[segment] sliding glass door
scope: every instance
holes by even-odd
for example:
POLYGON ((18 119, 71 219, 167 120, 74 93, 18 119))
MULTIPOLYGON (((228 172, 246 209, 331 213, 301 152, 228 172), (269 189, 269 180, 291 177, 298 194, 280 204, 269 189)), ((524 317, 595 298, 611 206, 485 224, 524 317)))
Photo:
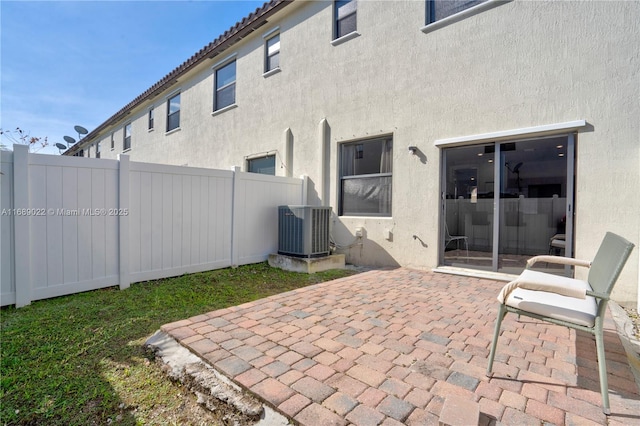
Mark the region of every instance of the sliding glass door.
POLYGON ((494 153, 494 145, 480 145, 472 148, 462 147, 447 149, 444 153, 445 161, 444 176, 444 228, 443 253, 445 265, 462 266, 491 270, 493 262, 493 235, 494 179, 493 167, 494 153))
MULTIPOLYGON (((572 243, 573 155, 574 145, 573 135, 551 137, 449 148, 443 150, 443 215, 441 253, 442 264, 446 265, 516 274, 524 269, 527 259, 535 255, 546 254, 572 254, 572 243)), ((539 264, 535 267, 562 274, 566 273, 565 268, 550 264, 539 264)))

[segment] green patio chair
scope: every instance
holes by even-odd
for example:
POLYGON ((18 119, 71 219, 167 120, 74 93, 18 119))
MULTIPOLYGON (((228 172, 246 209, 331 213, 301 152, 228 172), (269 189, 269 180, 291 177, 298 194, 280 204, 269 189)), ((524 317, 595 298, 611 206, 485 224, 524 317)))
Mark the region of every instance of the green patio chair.
POLYGON ((633 248, 634 244, 615 234, 607 232, 592 262, 564 257, 543 255, 531 258, 527 263, 527 267, 517 279, 509 283, 503 288, 498 297, 500 303, 487 369, 487 376, 492 376, 492 369, 502 320, 508 312, 526 316, 587 332, 595 336, 603 410, 606 415, 610 414, 603 331, 603 323, 607 304, 611 291, 633 248), (536 261, 584 267, 589 267, 588 277, 586 281, 531 270, 536 261))

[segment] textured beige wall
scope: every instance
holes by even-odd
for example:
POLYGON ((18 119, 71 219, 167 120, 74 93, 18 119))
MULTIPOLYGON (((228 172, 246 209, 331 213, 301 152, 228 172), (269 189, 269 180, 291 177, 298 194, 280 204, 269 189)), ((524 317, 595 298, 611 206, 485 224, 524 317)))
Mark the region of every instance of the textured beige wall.
MULTIPOLYGON (((156 130, 148 132, 146 112, 151 103, 130 114, 133 125, 131 160, 227 169, 244 163, 244 156, 277 149, 277 166, 285 157, 285 129, 290 128, 294 139, 292 176, 309 175, 317 190, 322 188, 320 122, 326 118, 330 146, 327 165, 329 204, 337 208, 338 143, 384 134, 393 134, 393 218, 334 218, 334 238, 343 245, 352 242, 355 227, 365 227, 364 245, 346 251, 348 261, 366 264, 435 268, 438 262, 440 154, 434 140, 585 119, 590 125, 577 136, 576 218, 576 257, 591 258, 606 230, 614 231, 637 243, 640 236, 640 172, 639 123, 640 111, 640 2, 546 2, 512 1, 426 34, 419 30, 424 24, 424 3, 419 1, 364 1, 358 3, 358 37, 333 47, 331 2, 305 2, 284 9, 259 30, 184 78, 171 89, 182 91, 181 130, 165 135, 166 94, 154 98, 156 130), (237 54, 237 108, 213 116, 213 64, 231 54, 237 54), (278 25, 281 33, 281 72, 263 78, 263 35, 278 25), (417 145, 426 158, 426 163, 407 152, 408 145, 417 145), (385 229, 392 232, 392 241, 384 238, 385 229)), ((613 298, 623 302, 638 301, 638 257, 636 251, 622 274, 613 298)), ((122 149, 122 125, 115 126, 116 150, 109 151, 110 130, 102 142, 103 158, 114 158, 122 149)), ((277 167, 277 174, 286 175, 286 169, 277 167)))

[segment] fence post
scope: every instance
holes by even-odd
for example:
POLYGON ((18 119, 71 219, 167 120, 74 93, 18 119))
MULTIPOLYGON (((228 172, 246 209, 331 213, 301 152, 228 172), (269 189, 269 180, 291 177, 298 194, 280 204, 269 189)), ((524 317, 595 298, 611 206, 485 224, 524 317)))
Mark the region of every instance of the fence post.
POLYGON ((232 195, 231 205, 232 209, 231 216, 232 220, 231 227, 231 266, 235 268, 238 266, 239 254, 239 243, 238 238, 239 234, 240 218, 241 210, 239 206, 240 202, 240 197, 238 193, 240 189, 239 186, 239 182, 241 169, 238 165, 231 168, 233 172, 232 195))
POLYGON ((118 154, 119 166, 119 178, 118 205, 121 212, 126 210, 127 214, 118 215, 119 231, 119 286, 121 290, 130 287, 130 276, 129 253, 130 236, 129 227, 130 202, 129 198, 130 186, 130 163, 128 155, 118 154))
MULTIPOLYGON (((25 306, 30 304, 32 295, 30 267, 31 250, 30 243, 30 217, 25 214, 20 215, 14 215, 14 242, 16 305, 17 308, 25 306)), ((29 208, 29 146, 14 144, 13 165, 13 174, 14 212, 29 208)))

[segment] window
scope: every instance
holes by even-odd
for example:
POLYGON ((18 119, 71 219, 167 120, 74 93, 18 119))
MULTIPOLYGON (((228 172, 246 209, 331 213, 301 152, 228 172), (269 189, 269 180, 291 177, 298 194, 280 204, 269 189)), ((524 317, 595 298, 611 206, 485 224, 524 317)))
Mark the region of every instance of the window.
POLYGON ((279 68, 280 64, 279 55, 280 57, 280 36, 281 35, 277 34, 266 40, 265 45, 265 73, 279 68))
POLYGON ((270 175, 275 175, 275 155, 269 155, 264 157, 252 158, 247 160, 248 166, 248 172, 255 173, 270 175))
POLYGON ((486 2, 488 0, 427 0, 427 24, 433 23, 482 3, 486 2))
POLYGON ((357 0, 336 0, 334 8, 335 30, 334 38, 337 39, 350 33, 355 32, 357 28, 356 24, 357 10, 357 0))
POLYGON ((154 128, 154 108, 151 108, 148 113, 148 129, 151 130, 154 128))
POLYGON ((100 148, 100 142, 97 142, 96 145, 95 156, 96 158, 100 158, 101 157, 100 148))
POLYGON ((129 150, 131 147, 131 122, 124 127, 123 149, 123 151, 129 150))
POLYGON ((172 97, 167 101, 167 132, 176 129, 180 127, 180 92, 172 97))
POLYGON ((392 137, 386 137, 342 144, 340 148, 340 190, 339 215, 376 216, 391 216, 392 198, 392 137))
POLYGON ((234 60, 222 67, 215 70, 215 88, 214 111, 216 111, 231 105, 235 104, 236 69, 236 61, 234 60))
POLYGON ((111 133, 110 140, 110 146, 111 150, 114 150, 115 145, 114 138, 114 133, 111 133))

